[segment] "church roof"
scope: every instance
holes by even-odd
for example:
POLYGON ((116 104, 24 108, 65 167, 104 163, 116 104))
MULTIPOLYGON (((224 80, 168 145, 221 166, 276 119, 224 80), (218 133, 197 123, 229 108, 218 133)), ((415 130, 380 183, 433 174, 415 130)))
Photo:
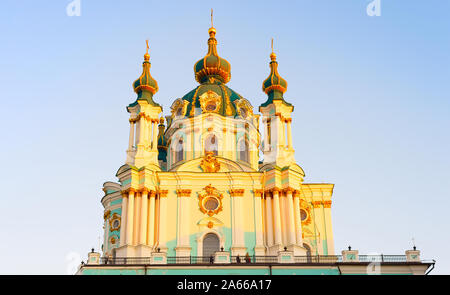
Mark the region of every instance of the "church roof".
POLYGON ((191 91, 182 97, 182 99, 188 102, 185 116, 192 117, 199 114, 195 112, 195 109, 201 110, 200 97, 206 93, 211 91, 218 95, 220 100, 220 107, 215 113, 225 116, 236 116, 237 112, 235 104, 233 102, 236 100, 242 99, 243 97, 220 81, 216 80, 212 82, 205 82, 201 84, 191 91))
POLYGON ((268 77, 263 81, 262 89, 268 96, 267 101, 260 106, 264 107, 270 104, 275 100, 281 100, 285 104, 289 106, 293 106, 284 100, 283 95, 285 91, 286 93, 287 87, 287 81, 283 78, 281 76, 278 72, 278 63, 276 59, 276 55, 273 51, 273 38, 272 41, 272 52, 270 55, 271 62, 270 63, 270 73, 268 77))
POLYGON ((138 94, 137 101, 129 106, 135 105, 138 100, 146 100, 150 104, 156 106, 160 105, 153 101, 153 96, 158 90, 158 84, 156 80, 151 76, 150 71, 151 64, 149 60, 150 56, 148 52, 149 47, 148 46, 148 39, 147 42, 147 51, 144 56, 143 69, 142 73, 138 79, 133 82, 133 87, 134 91, 138 94))
POLYGON ((208 40, 208 51, 205 57, 196 62, 194 66, 195 78, 197 82, 202 83, 207 82, 211 77, 224 83, 228 83, 231 78, 231 66, 229 62, 223 58, 220 57, 217 52, 217 41, 215 37, 216 31, 215 27, 211 27, 208 32, 210 37, 208 40))

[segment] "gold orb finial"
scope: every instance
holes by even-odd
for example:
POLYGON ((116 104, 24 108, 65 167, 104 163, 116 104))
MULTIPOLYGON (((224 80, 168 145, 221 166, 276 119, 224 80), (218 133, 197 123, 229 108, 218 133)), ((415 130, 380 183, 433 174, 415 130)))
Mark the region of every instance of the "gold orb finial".
POLYGON ((216 30, 213 25, 213 10, 211 7, 211 27, 210 27, 208 32, 211 38, 213 38, 215 36, 216 32, 216 30))
POLYGON ((276 54, 274 53, 273 46, 273 37, 271 40, 271 52, 270 57, 272 61, 276 61, 276 54))
POLYGON ((144 56, 145 61, 149 61, 150 57, 149 52, 148 54, 149 47, 148 40, 146 40, 146 52, 144 56))

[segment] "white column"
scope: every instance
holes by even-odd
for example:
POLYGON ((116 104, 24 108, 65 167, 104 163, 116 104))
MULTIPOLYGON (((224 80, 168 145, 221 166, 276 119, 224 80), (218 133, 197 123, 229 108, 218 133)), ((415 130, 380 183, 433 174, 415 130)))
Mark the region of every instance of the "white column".
POLYGON ((190 190, 184 190, 178 193, 179 210, 178 223, 178 228, 179 228, 177 240, 177 246, 182 247, 189 247, 189 233, 190 217, 191 213, 189 209, 190 209, 190 204, 189 200, 191 192, 190 190))
POLYGON ((140 131, 141 127, 140 129, 141 124, 139 119, 137 119, 137 121, 135 123, 136 127, 135 136, 135 147, 137 148, 139 141, 141 130, 140 131))
POLYGON ((153 128, 153 151, 157 151, 157 144, 158 130, 158 126, 157 121, 159 120, 153 120, 152 124, 153 128))
POLYGON ((144 144, 145 128, 145 116, 143 113, 140 117, 139 122, 139 140, 138 145, 142 145, 141 146, 144 144))
POLYGON ((133 149, 134 133, 135 125, 134 121, 131 121, 130 119, 130 128, 129 141, 129 145, 128 150, 130 151, 134 150, 133 149))
POLYGON ((126 232, 126 244, 128 245, 132 245, 133 241, 133 231, 134 211, 134 190, 130 190, 128 197, 127 214, 127 218, 126 227, 127 225, 126 232))
POLYGON ((273 206, 274 226, 274 244, 276 245, 280 245, 282 244, 281 237, 281 221, 280 210, 279 189, 274 188, 276 189, 271 190, 273 191, 273 206))
POLYGON ((263 218, 262 201, 263 203, 262 195, 262 191, 257 191, 259 192, 255 192, 254 196, 255 200, 255 217, 256 227, 255 225, 256 231, 256 246, 262 246, 263 244, 263 218))
POLYGON ((243 247, 245 246, 244 237, 243 212, 242 204, 242 200, 243 196, 239 194, 231 193, 232 202, 233 206, 233 216, 234 220, 233 225, 233 242, 232 246, 235 247, 243 247))
POLYGON ((281 230, 281 237, 282 245, 286 245, 288 244, 287 235, 288 227, 286 209, 286 197, 283 191, 280 191, 279 194, 280 210, 281 230))
POLYGON ((159 197, 160 208, 159 211, 159 239, 158 243, 160 248, 167 248, 166 244, 167 242, 167 222, 168 224, 167 215, 167 191, 163 192, 160 192, 159 197))
POLYGON ((140 192, 136 192, 135 194, 134 209, 134 217, 133 236, 133 245, 135 245, 139 244, 140 228, 140 216, 141 194, 140 192))
POLYGON ((324 207, 323 207, 325 219, 326 237, 327 241, 328 255, 334 255, 334 246, 333 235, 331 217, 331 200, 326 200, 328 201, 324 201, 324 207))
POLYGON ((154 191, 151 191, 149 196, 149 200, 148 211, 149 212, 148 217, 148 226, 147 239, 147 243, 149 246, 153 246, 155 242, 154 238, 155 234, 155 200, 156 196, 154 191))
POLYGON ((143 137, 143 143, 144 143, 146 147, 150 144, 150 139, 149 134, 151 131, 149 127, 148 121, 147 118, 144 118, 143 123, 142 129, 144 134, 143 137))
POLYGON ((147 225, 148 205, 148 193, 147 189, 142 191, 141 199, 141 203, 140 224, 140 236, 139 243, 145 245, 147 244, 147 225))
POLYGON ((296 235, 294 213, 294 205, 292 193, 293 192, 290 188, 286 191, 287 205, 288 225, 288 234, 287 232, 288 240, 288 244, 291 245, 296 244, 296 235))
POLYGON ((124 246, 126 243, 126 237, 127 217, 127 210, 128 196, 126 193, 122 193, 122 198, 121 217, 120 236, 120 242, 119 246, 124 246))
POLYGON ((266 224, 267 240, 267 244, 268 246, 272 246, 274 241, 273 238, 273 223, 272 204, 272 200, 271 193, 269 192, 265 192, 266 215, 266 224))
POLYGON ((297 245, 302 246, 303 242, 302 241, 302 232, 300 214, 300 199, 298 191, 295 191, 294 194, 293 198, 294 208, 294 219, 295 225, 296 243, 297 245))
POLYGON ((287 121, 287 129, 288 145, 288 149, 292 149, 293 148, 292 143, 292 138, 291 127, 291 123, 292 119, 290 117, 287 121))

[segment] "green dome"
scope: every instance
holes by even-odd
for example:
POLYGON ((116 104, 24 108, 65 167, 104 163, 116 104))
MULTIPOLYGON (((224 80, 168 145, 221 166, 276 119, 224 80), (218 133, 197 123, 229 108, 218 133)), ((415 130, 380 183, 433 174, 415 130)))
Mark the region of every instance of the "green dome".
POLYGON ((201 104, 200 102, 201 98, 204 94, 209 92, 213 92, 212 95, 218 95, 219 102, 219 106, 217 110, 213 112, 225 116, 236 116, 237 114, 236 108, 233 102, 236 100, 242 99, 243 97, 228 87, 223 83, 217 80, 213 82, 207 82, 203 83, 182 97, 182 100, 188 101, 185 117, 192 117, 198 114, 195 111, 196 108, 202 112, 201 104))
POLYGON ((151 64, 149 61, 150 56, 148 52, 144 55, 143 70, 141 75, 138 79, 133 82, 133 86, 134 90, 138 95, 138 100, 147 100, 150 104, 157 105, 152 98, 154 94, 158 91, 158 84, 156 80, 151 76, 150 71, 151 64))
POLYGON ((287 89, 287 84, 286 80, 281 77, 278 72, 278 63, 276 60, 276 55, 272 52, 271 56, 270 54, 271 60, 270 65, 271 71, 268 78, 265 81, 264 79, 262 89, 266 94, 270 94, 272 92, 278 92, 278 94, 282 94, 280 96, 281 99, 283 94, 287 89))
POLYGON ((217 49, 217 41, 215 38, 216 29, 212 27, 209 30, 210 39, 209 37, 208 42, 208 52, 206 56, 198 61, 196 63, 194 66, 195 78, 197 82, 202 83, 207 82, 211 77, 224 83, 228 83, 231 78, 231 68, 230 63, 226 60, 218 56, 217 49))

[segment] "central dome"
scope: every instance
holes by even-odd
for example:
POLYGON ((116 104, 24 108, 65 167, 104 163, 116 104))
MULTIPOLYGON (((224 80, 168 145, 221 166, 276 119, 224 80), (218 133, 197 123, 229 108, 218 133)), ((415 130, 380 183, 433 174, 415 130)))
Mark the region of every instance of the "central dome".
POLYGON ((216 81, 212 82, 205 82, 198 86, 194 89, 181 98, 186 102, 185 116, 192 117, 202 112, 203 108, 207 110, 209 106, 204 104, 202 106, 202 100, 206 97, 212 97, 216 99, 214 107, 218 110, 214 112, 224 116, 236 116, 237 114, 236 106, 234 102, 243 98, 243 97, 228 87, 220 81, 216 81))
POLYGON ((215 80, 218 80, 223 83, 227 83, 231 78, 231 72, 230 74, 231 67, 229 62, 218 55, 216 45, 217 47, 217 41, 215 38, 216 31, 214 27, 210 27, 209 32, 210 37, 208 40, 208 52, 206 56, 198 61, 196 63, 194 66, 195 78, 198 83, 204 83, 208 81, 211 82, 215 80))

